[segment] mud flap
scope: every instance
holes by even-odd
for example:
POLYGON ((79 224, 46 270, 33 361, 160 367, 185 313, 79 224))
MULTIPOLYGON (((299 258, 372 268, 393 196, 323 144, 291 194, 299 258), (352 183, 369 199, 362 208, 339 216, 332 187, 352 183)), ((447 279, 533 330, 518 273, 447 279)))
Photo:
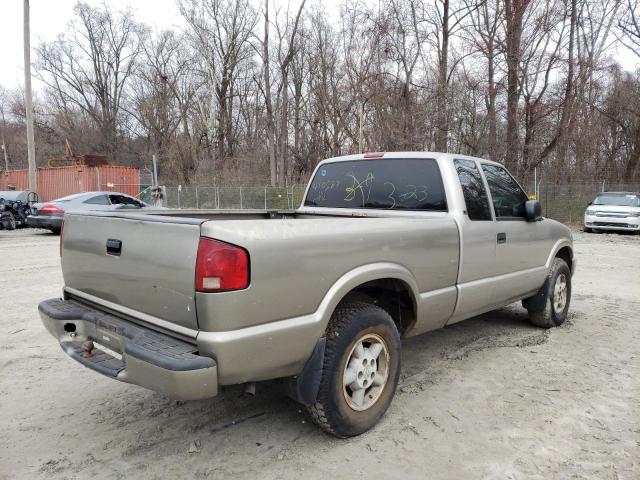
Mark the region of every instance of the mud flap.
POLYGON ((287 395, 298 402, 307 405, 314 405, 318 394, 322 373, 323 362, 326 343, 326 339, 323 335, 317 342, 311 355, 300 374, 296 376, 288 378, 285 382, 285 387, 287 395))

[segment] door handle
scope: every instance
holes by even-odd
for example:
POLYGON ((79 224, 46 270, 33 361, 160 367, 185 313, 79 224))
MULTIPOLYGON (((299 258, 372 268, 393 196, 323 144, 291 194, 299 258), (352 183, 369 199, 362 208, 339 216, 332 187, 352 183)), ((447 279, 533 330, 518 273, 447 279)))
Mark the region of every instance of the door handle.
POLYGON ((121 241, 117 239, 108 239, 106 243, 106 252, 108 255, 115 256, 119 256, 121 255, 122 245, 122 241, 121 241))
POLYGON ((505 232, 501 232, 497 234, 497 242, 498 244, 502 244, 506 243, 507 238, 505 232))

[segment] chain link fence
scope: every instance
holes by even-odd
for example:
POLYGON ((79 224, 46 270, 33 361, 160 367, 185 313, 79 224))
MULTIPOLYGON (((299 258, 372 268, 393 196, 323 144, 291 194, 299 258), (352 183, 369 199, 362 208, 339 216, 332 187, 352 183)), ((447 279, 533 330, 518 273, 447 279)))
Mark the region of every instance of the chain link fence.
MULTIPOLYGON (((578 183, 554 185, 546 185, 542 183, 538 185, 538 196, 543 208, 543 216, 554 219, 569 225, 578 225, 582 224, 585 210, 587 206, 595 197, 600 191, 613 191, 640 192, 640 183, 620 183, 616 184, 610 183, 578 183)), ((532 188, 528 193, 532 194, 535 190, 532 188)))
MULTIPOLYGON (((301 184, 287 187, 255 187, 251 186, 235 187, 213 186, 194 186, 166 187, 166 195, 164 206, 172 208, 221 209, 297 209, 301 204, 306 186, 301 184)), ((542 205, 544 215, 570 225, 581 224, 586 207, 600 191, 621 191, 640 192, 640 184, 636 183, 604 184, 600 182, 551 185, 540 182, 537 187, 532 184, 525 187, 532 196, 535 192, 542 205)))
POLYGON ((250 187, 245 186, 235 187, 213 186, 192 186, 166 187, 166 197, 163 203, 165 207, 174 208, 219 209, 294 209, 300 207, 306 186, 302 185, 295 185, 287 187, 250 187))

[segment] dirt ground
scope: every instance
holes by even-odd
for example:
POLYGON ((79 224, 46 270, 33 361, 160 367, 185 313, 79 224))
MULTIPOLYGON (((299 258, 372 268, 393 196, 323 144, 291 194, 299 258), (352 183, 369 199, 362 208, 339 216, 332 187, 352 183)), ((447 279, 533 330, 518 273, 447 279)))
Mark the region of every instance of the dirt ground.
POLYGON ((547 331, 530 326, 520 305, 487 314, 404 342, 402 384, 386 416, 375 429, 355 439, 339 440, 317 431, 303 410, 272 384, 258 385, 256 397, 245 395, 240 387, 229 389, 211 401, 177 402, 141 388, 116 382, 78 365, 64 355, 56 341, 42 328, 36 309, 38 301, 60 295, 62 285, 57 237, 43 231, 0 231, 0 419, 0 479, 63 478, 295 478, 566 479, 640 479, 640 236, 575 233, 578 268, 574 281, 570 320, 562 327, 547 331))

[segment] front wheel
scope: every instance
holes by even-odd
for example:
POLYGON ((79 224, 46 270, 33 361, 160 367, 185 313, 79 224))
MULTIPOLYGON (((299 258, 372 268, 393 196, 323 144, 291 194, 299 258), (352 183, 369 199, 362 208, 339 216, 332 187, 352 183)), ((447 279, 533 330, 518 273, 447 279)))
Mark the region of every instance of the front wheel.
POLYGON ((338 306, 331 319, 326 334, 326 344, 322 375, 316 403, 308 408, 313 421, 327 432, 339 437, 349 437, 364 433, 375 425, 387 410, 395 393, 399 378, 401 345, 398 331, 390 315, 383 309, 374 305, 362 302, 353 302, 338 306))
POLYGON ((523 305, 528 311, 530 320, 534 325, 545 328, 549 328, 563 324, 567 317, 571 296, 571 271, 566 262, 560 258, 555 258, 544 284, 537 294, 527 299, 523 300, 523 305))

